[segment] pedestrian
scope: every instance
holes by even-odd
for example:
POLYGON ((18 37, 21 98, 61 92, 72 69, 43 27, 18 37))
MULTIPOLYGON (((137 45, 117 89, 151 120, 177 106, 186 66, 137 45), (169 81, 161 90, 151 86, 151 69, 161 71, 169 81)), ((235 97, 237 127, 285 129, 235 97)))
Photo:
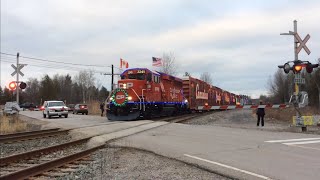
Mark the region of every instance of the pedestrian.
POLYGON ((104 102, 101 102, 100 105, 101 113, 101 117, 103 117, 104 110, 104 106, 105 106, 104 102))
MULTIPOLYGON (((256 113, 257 115, 257 125, 258 127, 261 119, 261 126, 263 127, 264 126, 264 122, 265 110, 264 108, 258 108, 256 113)), ((259 105, 262 105, 262 101, 261 100, 259 105)))

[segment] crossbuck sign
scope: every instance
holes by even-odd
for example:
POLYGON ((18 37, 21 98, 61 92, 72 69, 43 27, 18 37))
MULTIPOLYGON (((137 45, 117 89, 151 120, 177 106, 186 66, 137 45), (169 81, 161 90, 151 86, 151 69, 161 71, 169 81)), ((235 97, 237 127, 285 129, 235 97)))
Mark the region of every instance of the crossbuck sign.
POLYGON ((299 44, 299 45, 296 50, 297 52, 296 51, 297 55, 301 50, 303 48, 309 56, 310 52, 311 54, 311 52, 306 45, 306 42, 310 39, 310 35, 308 34, 304 39, 303 41, 298 34, 299 33, 295 33, 294 35, 297 40, 298 40, 299 44))
POLYGON ((12 68, 13 66, 14 72, 10 75, 13 76, 18 73, 19 74, 22 76, 24 76, 24 75, 21 71, 21 69, 25 66, 22 64, 20 64, 19 63, 18 68, 13 64, 11 64, 12 68))

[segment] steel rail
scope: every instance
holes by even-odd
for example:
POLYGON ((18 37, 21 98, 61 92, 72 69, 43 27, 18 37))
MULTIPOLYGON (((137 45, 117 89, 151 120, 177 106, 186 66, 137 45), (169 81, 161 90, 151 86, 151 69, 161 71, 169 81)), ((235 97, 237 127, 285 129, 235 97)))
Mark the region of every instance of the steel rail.
POLYGON ((65 133, 69 131, 70 130, 59 130, 57 127, 56 129, 52 129, 37 131, 33 131, 18 133, 12 134, 0 135, 0 143, 4 143, 18 141, 29 139, 34 139, 40 137, 51 136, 65 133))
POLYGON ((0 177, 0 180, 10 180, 14 179, 16 180, 25 179, 32 176, 38 175, 42 173, 64 165, 65 164, 81 159, 89 155, 93 152, 99 149, 104 147, 106 145, 100 145, 74 154, 57 159, 27 168, 26 168, 22 170, 11 173, 0 177))
POLYGON ((33 157, 36 157, 41 156, 45 154, 49 154, 49 153, 57 151, 70 146, 86 142, 87 141, 93 137, 89 137, 85 138, 62 144, 48 147, 40 149, 27 152, 9 156, 2 158, 0 158, 0 166, 1 166, 14 162, 26 159, 33 157))

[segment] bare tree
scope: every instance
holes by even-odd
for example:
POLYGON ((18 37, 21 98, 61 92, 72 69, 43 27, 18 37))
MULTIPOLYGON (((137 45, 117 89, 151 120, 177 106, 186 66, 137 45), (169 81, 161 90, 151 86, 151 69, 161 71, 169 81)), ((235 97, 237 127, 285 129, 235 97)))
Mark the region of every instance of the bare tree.
POLYGON ((207 84, 212 84, 213 82, 212 78, 210 73, 206 72, 205 72, 201 74, 200 79, 203 81, 209 83, 207 84))
POLYGON ((162 66, 160 71, 170 75, 176 75, 177 73, 177 67, 176 60, 175 56, 173 52, 168 52, 170 53, 163 53, 162 62, 162 66))
POLYGON ((95 78, 94 77, 94 73, 92 71, 82 70, 80 70, 78 75, 75 76, 75 80, 80 87, 81 87, 82 93, 83 103, 86 103, 87 97, 91 98, 90 97, 90 93, 89 95, 88 91, 91 86, 94 86, 94 82, 95 78))
POLYGON ((40 81, 39 83, 38 79, 34 78, 29 78, 27 82, 26 81, 27 85, 27 89, 26 87, 25 92, 26 98, 25 96, 26 101, 31 102, 36 104, 43 103, 41 102, 40 101, 39 95, 40 85, 40 81))
POLYGON ((289 87, 291 83, 289 83, 291 80, 291 76, 286 76, 282 70, 280 69, 278 69, 273 78, 274 79, 269 79, 268 85, 269 90, 269 94, 273 97, 274 101, 274 102, 278 102, 283 103, 288 101, 289 99, 290 94, 289 93, 290 91, 288 90, 292 87, 289 87))

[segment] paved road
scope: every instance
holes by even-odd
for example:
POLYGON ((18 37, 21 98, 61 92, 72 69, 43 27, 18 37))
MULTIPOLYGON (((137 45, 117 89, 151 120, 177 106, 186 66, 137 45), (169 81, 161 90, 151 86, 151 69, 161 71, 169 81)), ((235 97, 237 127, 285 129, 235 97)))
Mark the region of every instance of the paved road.
POLYGON ((274 132, 262 131, 257 128, 257 130, 253 130, 212 126, 199 126, 179 124, 171 124, 128 137, 121 141, 115 142, 118 145, 131 146, 155 152, 155 153, 189 162, 222 174, 226 174, 232 177, 247 179, 286 179, 290 180, 313 179, 318 180, 320 176, 320 136, 296 133, 274 132))
POLYGON ((42 111, 21 111, 20 114, 23 115, 40 120, 48 122, 49 123, 45 126, 47 127, 51 127, 70 128, 74 128, 79 127, 92 125, 103 124, 113 123, 114 122, 110 121, 105 117, 89 115, 84 115, 80 114, 76 115, 76 114, 69 113, 68 118, 64 118, 63 116, 60 118, 55 116, 50 119, 47 118, 43 118, 43 116, 42 111))

